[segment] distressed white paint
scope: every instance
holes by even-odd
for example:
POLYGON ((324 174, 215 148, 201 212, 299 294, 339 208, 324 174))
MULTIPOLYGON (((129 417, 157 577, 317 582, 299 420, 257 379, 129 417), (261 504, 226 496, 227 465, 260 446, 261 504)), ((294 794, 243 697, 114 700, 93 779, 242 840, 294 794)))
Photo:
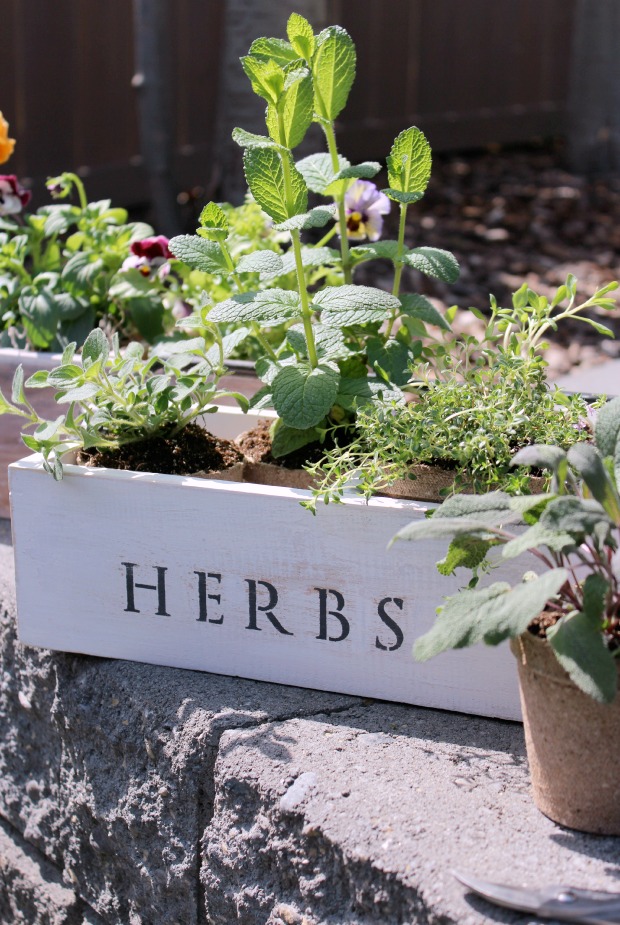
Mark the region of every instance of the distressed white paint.
MULTIPOLYGON (((13 463, 10 474, 16 563, 19 634, 24 643, 68 651, 175 666, 512 719, 520 717, 515 665, 506 645, 494 650, 482 646, 445 654, 422 665, 412 661, 412 641, 432 625, 437 604, 458 585, 436 573, 435 564, 446 548, 442 542, 386 544, 401 526, 424 515, 426 506, 418 502, 347 497, 342 505, 320 506, 316 518, 299 505, 307 491, 65 465, 64 481, 56 484, 42 469, 38 455, 13 463), (257 614, 257 629, 248 629, 251 582, 269 582, 279 593, 273 613, 290 635, 281 635, 263 612, 257 614), (320 588, 326 589, 327 610, 337 609, 337 590, 351 631, 343 641, 320 640, 320 588), (126 562, 135 564, 135 583, 157 585, 156 566, 165 567, 166 616, 158 615, 158 592, 135 587, 135 612, 127 612, 126 562), (393 645, 396 635, 378 618, 378 602, 387 597, 403 599, 402 612, 392 601, 386 609, 403 629, 404 643, 395 651, 382 651, 376 644, 393 645), (223 619, 221 623, 199 622, 198 572, 222 575, 220 580, 205 578, 205 592, 221 597, 208 599, 208 619, 223 619)), ((245 428, 250 421, 225 411, 208 420, 219 432, 245 428)), ((327 616, 329 636, 341 635, 341 625, 335 616, 327 616)), ((267 586, 256 584, 259 607, 267 602, 267 586)))

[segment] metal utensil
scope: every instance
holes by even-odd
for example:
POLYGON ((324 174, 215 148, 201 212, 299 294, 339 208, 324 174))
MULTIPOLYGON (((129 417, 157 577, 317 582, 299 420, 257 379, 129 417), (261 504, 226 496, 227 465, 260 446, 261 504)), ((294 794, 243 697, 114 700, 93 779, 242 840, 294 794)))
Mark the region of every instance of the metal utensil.
POLYGON ((530 889, 494 883, 462 871, 452 871, 453 875, 467 888, 492 903, 518 911, 532 913, 540 917, 580 923, 587 925, 618 925, 620 921, 620 893, 581 889, 565 885, 553 885, 530 889))

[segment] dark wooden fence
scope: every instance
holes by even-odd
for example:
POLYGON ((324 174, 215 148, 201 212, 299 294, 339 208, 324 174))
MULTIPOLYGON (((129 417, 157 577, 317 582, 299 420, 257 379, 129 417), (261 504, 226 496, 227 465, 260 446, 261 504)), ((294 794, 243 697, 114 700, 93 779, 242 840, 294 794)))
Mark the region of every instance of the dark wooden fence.
MULTIPOLYGON (((341 126, 342 149, 351 157, 384 157, 396 132, 415 123, 426 132, 434 150, 459 149, 560 134, 565 130, 569 57, 575 0, 353 0, 326 0, 327 21, 342 23, 352 34, 359 50, 358 78, 341 126)), ((11 134, 18 139, 17 151, 5 169, 37 182, 64 169, 79 169, 87 178, 91 196, 110 196, 118 203, 136 204, 149 198, 140 149, 135 91, 131 85, 134 68, 131 0, 0 0, 0 108, 11 123, 11 134)), ((171 0, 169 39, 174 58, 175 178, 177 190, 214 186, 218 92, 225 42, 225 0, 171 0)), ((292 10, 296 3, 273 0, 276 6, 292 10)))

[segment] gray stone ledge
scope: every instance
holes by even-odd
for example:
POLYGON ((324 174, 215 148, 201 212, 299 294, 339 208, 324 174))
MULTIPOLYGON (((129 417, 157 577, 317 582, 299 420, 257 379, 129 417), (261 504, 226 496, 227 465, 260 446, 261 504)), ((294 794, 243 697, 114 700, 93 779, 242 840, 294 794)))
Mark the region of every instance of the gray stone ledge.
POLYGON ((0 920, 3 925, 105 925, 99 917, 82 902, 73 891, 64 885, 57 870, 42 856, 5 823, 0 820, 0 920))
POLYGON ((580 886, 617 890, 620 873, 620 839, 580 835, 555 825, 536 810, 530 795, 522 728, 519 724, 468 717, 427 709, 378 704, 353 708, 337 716, 296 720, 223 735, 216 767, 216 810, 205 833, 202 874, 209 925, 419 925, 434 923, 469 925, 496 922, 526 922, 526 917, 500 911, 469 897, 449 872, 459 868, 508 883, 543 884, 564 881, 580 886))

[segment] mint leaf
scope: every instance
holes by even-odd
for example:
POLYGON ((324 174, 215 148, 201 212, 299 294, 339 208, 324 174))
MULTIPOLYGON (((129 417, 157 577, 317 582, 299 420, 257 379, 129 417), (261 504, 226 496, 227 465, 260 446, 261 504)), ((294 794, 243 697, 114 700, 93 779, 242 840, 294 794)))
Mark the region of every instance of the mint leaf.
POLYGON ((294 215, 307 211, 307 189, 302 176, 296 169, 291 156, 287 153, 281 153, 269 148, 247 148, 244 155, 244 169, 249 188, 254 198, 263 210, 276 222, 283 222, 294 215), (291 186, 290 199, 285 185, 283 162, 287 163, 291 186))
POLYGON ((226 215, 219 205, 213 202, 209 202, 203 209, 200 215, 199 219, 202 235, 210 240, 218 242, 224 242, 228 236, 229 228, 229 223, 226 215))
POLYGON ((356 55, 354 43, 346 30, 338 26, 333 26, 322 31, 317 38, 317 46, 312 67, 314 82, 314 108, 319 118, 332 123, 345 106, 355 76, 356 62, 356 55))
POLYGON ((278 223, 275 228, 280 231, 290 231, 296 229, 301 230, 322 227, 335 217, 336 207, 334 204, 315 207, 308 212, 294 216, 286 221, 278 223))
POLYGON ((297 13, 292 13, 287 24, 287 35, 292 47, 296 53, 303 57, 306 61, 310 62, 314 54, 316 43, 312 26, 304 17, 297 13))
POLYGON ((279 254, 268 250, 261 250, 242 256, 237 263, 236 269, 238 273, 259 273, 262 279, 270 279, 276 277, 284 272, 283 261, 279 254))
POLYGON ((404 192, 391 188, 387 188, 382 191, 391 199, 406 205, 414 203, 420 200, 425 195, 421 192, 411 192, 413 193, 404 192))
MULTIPOLYGON (((319 247, 306 246, 301 249, 302 264, 304 267, 323 266, 325 265, 334 266, 338 264, 341 258, 339 252, 333 249, 326 247, 319 247)), ((295 257, 293 252, 290 249, 283 257, 283 274, 287 274, 295 271, 296 267, 295 257)))
POLYGON ((284 424, 290 427, 303 430, 313 427, 323 420, 333 405, 337 394, 340 376, 336 367, 321 365, 313 369, 306 365, 284 367, 279 371, 272 384, 273 404, 284 424))
POLYGON ((282 424, 277 428, 272 440, 271 453, 274 458, 278 458, 286 455, 311 443, 317 442, 320 437, 320 433, 316 428, 300 429, 295 429, 282 424))
POLYGON ((277 103, 270 105, 268 109, 266 122, 270 137, 291 150, 301 143, 313 119, 313 85, 310 73, 306 68, 287 74, 284 90, 277 103))
POLYGON ((396 259, 398 251, 398 241, 388 239, 356 246, 351 249, 352 254, 356 259, 385 258, 393 261, 396 259))
POLYGON ((241 58, 241 63, 255 93, 271 104, 277 104, 284 88, 285 74, 282 68, 271 58, 261 58, 250 55, 241 58))
POLYGON ((271 60, 283 68, 290 64, 294 61, 298 60, 298 54, 289 42, 282 39, 276 38, 259 37, 252 42, 249 51, 249 55, 260 59, 271 60))
POLYGON ((345 327, 372 322, 382 321, 389 317, 391 312, 400 308, 398 299, 385 291, 370 287, 355 285, 344 285, 335 287, 327 287, 312 296, 313 305, 321 310, 321 324, 332 327, 345 327))
POLYGON ((370 367, 386 374, 392 383, 401 386, 407 383, 411 377, 409 366, 412 358, 411 352, 408 346, 392 339, 386 342, 380 338, 370 338, 367 343, 367 354, 370 367))
POLYGON ((429 247, 418 247, 405 253, 402 259, 405 264, 420 271, 424 274, 448 283, 453 283, 457 280, 460 270, 459 265, 454 255, 447 251, 441 249, 429 247))
POLYGON ((413 294, 406 294, 400 297, 401 307, 402 312, 409 317, 418 319, 422 321, 426 324, 431 324, 437 326, 446 331, 450 331, 451 327, 444 317, 432 304, 427 298, 419 294, 411 293, 413 294))
POLYGON ((256 293, 246 293, 237 295, 223 302, 217 304, 209 313, 209 320, 219 322, 229 322, 252 321, 273 325, 278 324, 301 314, 301 301, 299 295, 294 291, 274 288, 256 293))
POLYGON ((224 271, 229 272, 219 244, 194 235, 181 235, 172 238, 169 242, 169 249, 178 259, 192 268, 211 274, 220 274, 224 271))
POLYGON ((392 386, 388 386, 383 380, 367 377, 346 378, 342 377, 337 397, 335 402, 347 410, 355 410, 373 401, 404 403, 404 395, 400 390, 392 386))
MULTIPOLYGON (((312 192, 323 194, 327 186, 337 177, 333 167, 330 153, 320 153, 310 155, 297 162, 297 168, 304 178, 308 187, 312 192)), ((339 156, 339 162, 341 169, 350 166, 349 162, 343 157, 339 156)))
POLYGON ((240 147, 245 148, 257 147, 260 148, 269 148, 281 151, 287 151, 284 147, 268 137, 248 132, 240 128, 234 128, 232 134, 232 138, 240 147))
POLYGON ((387 159, 388 180, 391 190, 411 194, 423 193, 426 189, 430 178, 432 159, 430 146, 424 134, 416 127, 410 127, 399 134, 393 144, 390 154, 387 159))

